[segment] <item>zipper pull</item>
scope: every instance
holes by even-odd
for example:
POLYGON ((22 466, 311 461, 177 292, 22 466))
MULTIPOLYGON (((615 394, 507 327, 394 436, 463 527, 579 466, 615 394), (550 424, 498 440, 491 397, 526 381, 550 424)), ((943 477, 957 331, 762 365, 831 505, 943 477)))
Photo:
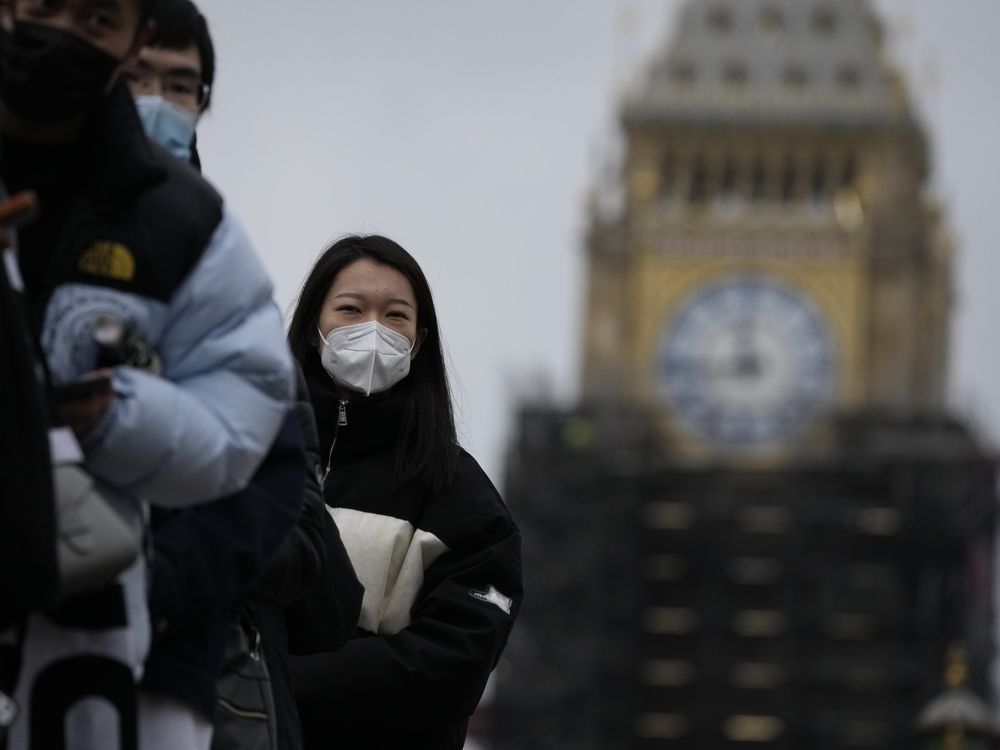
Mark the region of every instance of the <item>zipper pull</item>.
POLYGON ((332 467, 332 456, 337 440, 337 436, 339 428, 347 425, 347 421, 346 406, 348 402, 346 399, 339 400, 338 415, 338 431, 334 431, 334 436, 329 449, 325 469, 322 473, 322 477, 320 481, 321 486, 325 486, 325 482, 331 471, 332 467))

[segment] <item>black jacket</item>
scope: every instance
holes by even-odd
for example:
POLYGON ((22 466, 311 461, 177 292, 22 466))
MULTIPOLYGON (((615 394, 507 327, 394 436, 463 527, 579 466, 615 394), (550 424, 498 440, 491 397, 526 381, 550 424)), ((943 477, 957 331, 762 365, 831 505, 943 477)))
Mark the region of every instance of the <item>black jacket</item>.
POLYGON ((395 486, 393 476, 396 433, 403 407, 399 393, 353 399, 346 407, 347 424, 337 428, 338 396, 314 355, 304 365, 325 453, 336 439, 325 493, 358 576, 366 590, 358 632, 343 648, 329 653, 292 657, 292 674, 307 748, 337 748, 341 750, 442 750, 463 747, 467 721, 479 702, 488 677, 501 654, 517 614, 522 594, 519 532, 493 485, 471 456, 462 450, 454 482, 438 493, 415 485, 395 486))
POLYGON ((242 491, 207 504, 171 513, 157 512, 153 530, 154 552, 151 568, 150 615, 155 631, 141 686, 142 691, 170 696, 197 709, 210 719, 216 708, 216 681, 221 670, 236 605, 262 575, 301 514, 305 465, 301 432, 296 415, 292 412, 250 484, 242 491))
MULTIPOLYGON (((48 437, 49 421, 37 349, 31 337, 19 292, 5 269, 14 267, 13 250, 6 248, 7 238, 0 235, 0 255, 6 256, 6 262, 0 262, 0 413, 3 417, 0 427, 0 566, 4 572, 0 576, 0 632, 30 610, 42 608, 53 601, 57 584, 54 507, 48 437)), ((12 674, 7 674, 0 654, 0 690, 12 688, 12 674)))
POLYGON ((248 598, 252 603, 251 614, 261 635, 261 645, 269 673, 277 720, 278 746, 282 750, 298 750, 304 746, 289 673, 289 653, 304 654, 335 650, 344 644, 352 634, 360 612, 363 590, 356 576, 335 524, 324 503, 317 431, 305 381, 300 377, 296 415, 303 434, 307 467, 304 486, 302 514, 274 560, 248 598), (288 620, 295 624, 311 622, 312 632, 294 628, 289 633, 288 620))

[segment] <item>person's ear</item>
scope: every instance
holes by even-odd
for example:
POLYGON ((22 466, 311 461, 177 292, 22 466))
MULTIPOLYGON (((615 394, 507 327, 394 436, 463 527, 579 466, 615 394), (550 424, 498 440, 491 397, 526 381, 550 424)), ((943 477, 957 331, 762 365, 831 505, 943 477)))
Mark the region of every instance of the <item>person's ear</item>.
POLYGON ((422 344, 426 338, 428 331, 426 327, 418 329, 415 341, 410 353, 410 357, 411 361, 417 354, 422 344))

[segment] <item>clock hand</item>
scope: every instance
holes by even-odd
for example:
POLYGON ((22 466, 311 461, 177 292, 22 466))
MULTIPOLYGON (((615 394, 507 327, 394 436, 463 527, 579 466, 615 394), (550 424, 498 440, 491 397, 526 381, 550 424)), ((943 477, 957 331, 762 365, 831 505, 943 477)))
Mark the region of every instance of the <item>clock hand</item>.
POLYGON ((747 315, 738 319, 735 330, 736 335, 735 342, 736 354, 732 373, 739 378, 751 378, 758 377, 762 370, 759 351, 755 344, 756 340, 755 333, 755 321, 752 315, 747 315))

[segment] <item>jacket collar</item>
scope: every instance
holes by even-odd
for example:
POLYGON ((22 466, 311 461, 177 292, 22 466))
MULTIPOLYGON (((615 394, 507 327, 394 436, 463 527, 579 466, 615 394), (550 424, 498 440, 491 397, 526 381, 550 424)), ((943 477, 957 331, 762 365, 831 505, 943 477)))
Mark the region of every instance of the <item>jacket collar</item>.
POLYGON ((111 208, 133 200, 135 196, 162 183, 167 178, 167 171, 163 163, 164 156, 153 147, 146 136, 127 85, 120 80, 85 124, 82 135, 82 142, 90 145, 89 157, 91 162, 88 177, 94 201, 99 208, 111 208))
POLYGON ((311 349, 301 364, 307 382, 314 411, 324 459, 330 452, 330 446, 336 438, 336 449, 333 454, 333 467, 357 461, 394 448, 406 403, 406 395, 398 388, 369 396, 341 392, 322 366, 318 353, 311 349), (342 400, 345 404, 346 424, 339 424, 340 408, 342 400))

